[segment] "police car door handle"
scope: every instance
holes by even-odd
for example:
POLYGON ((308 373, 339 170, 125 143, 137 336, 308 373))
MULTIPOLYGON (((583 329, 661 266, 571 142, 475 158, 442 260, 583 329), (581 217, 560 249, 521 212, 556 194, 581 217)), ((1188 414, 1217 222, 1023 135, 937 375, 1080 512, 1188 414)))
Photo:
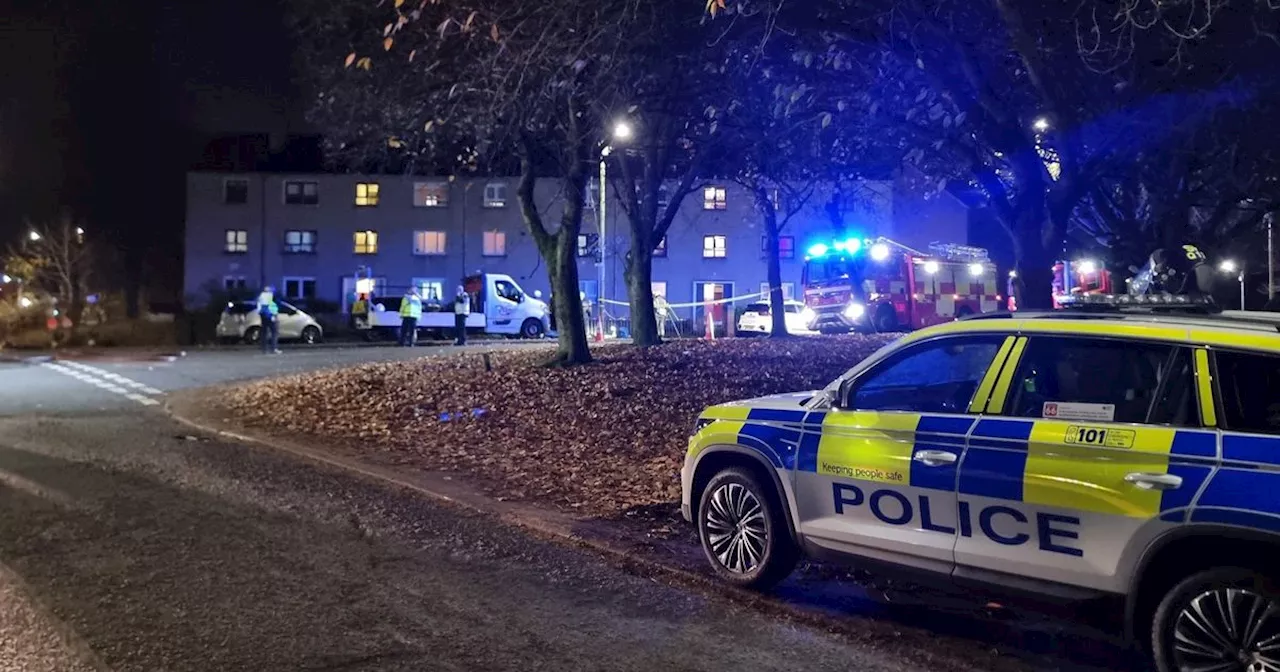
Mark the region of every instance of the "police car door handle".
POLYGON ((953 464, 957 461, 958 457, 955 453, 937 450, 920 450, 913 457, 914 461, 920 462, 928 466, 941 466, 953 464))
POLYGON ((1141 489, 1150 490, 1171 490, 1180 487, 1183 479, 1179 476, 1168 474, 1161 474, 1136 472, 1126 475, 1124 480, 1129 483, 1141 489))

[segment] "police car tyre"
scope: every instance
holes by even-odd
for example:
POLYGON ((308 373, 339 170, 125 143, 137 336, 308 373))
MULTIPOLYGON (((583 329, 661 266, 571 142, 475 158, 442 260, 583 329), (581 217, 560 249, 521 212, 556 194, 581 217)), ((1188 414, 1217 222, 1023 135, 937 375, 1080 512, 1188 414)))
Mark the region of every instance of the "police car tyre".
POLYGON ((757 476, 746 469, 735 467, 720 472, 713 477, 703 490, 698 509, 698 528, 701 545, 715 572, 721 578, 737 586, 757 589, 767 589, 788 576, 798 561, 799 551, 789 534, 786 519, 772 487, 761 484, 757 476))
POLYGON ((1152 634, 1153 654, 1158 672, 1207 671, 1238 672, 1263 672, 1280 669, 1280 595, 1273 580, 1255 571, 1241 568, 1220 568, 1193 574, 1170 589, 1156 609, 1152 634))
POLYGON ((261 335, 261 328, 258 326, 251 326, 244 333, 243 340, 249 344, 254 344, 258 342, 261 335))
POLYGON ((301 339, 303 343, 310 344, 314 344, 320 341, 320 337, 321 335, 319 329, 314 326, 306 326, 301 333, 301 339))
POLYGON ((541 321, 535 318, 528 318, 522 323, 521 330, 521 335, 525 338, 532 339, 541 338, 543 331, 543 326, 541 321))

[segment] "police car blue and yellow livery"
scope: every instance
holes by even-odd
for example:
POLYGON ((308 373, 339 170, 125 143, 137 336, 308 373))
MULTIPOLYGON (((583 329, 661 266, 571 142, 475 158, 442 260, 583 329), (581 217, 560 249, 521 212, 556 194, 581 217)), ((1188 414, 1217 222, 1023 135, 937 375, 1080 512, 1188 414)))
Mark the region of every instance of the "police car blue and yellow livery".
POLYGON ((739 585, 764 587, 785 577, 801 554, 908 569, 944 580, 1070 600, 1102 597, 1123 601, 1130 631, 1149 646, 1159 670, 1208 669, 1221 657, 1232 666, 1280 661, 1280 561, 1280 345, 1280 315, 1226 312, 1176 296, 1166 304, 1150 298, 1137 307, 1091 299, 1088 309, 982 316, 915 332, 859 364, 821 391, 772 396, 708 407, 698 419, 682 472, 684 515, 697 524, 705 552, 717 574, 739 585), (1256 607, 1256 630, 1241 630, 1239 609, 1256 607), (1215 617, 1226 634, 1211 631, 1215 617))

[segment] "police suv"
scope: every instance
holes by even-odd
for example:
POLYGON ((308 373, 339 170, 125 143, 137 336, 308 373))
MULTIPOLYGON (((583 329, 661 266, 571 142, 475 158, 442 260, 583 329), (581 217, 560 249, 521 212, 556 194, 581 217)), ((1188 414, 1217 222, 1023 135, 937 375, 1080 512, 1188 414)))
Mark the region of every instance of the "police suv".
POLYGON ((736 585, 765 588, 789 575, 801 554, 917 573, 968 587, 1071 601, 1110 597, 1123 600, 1128 632, 1148 648, 1159 670, 1280 670, 1280 454, 1280 315, 1222 311, 1188 296, 1082 297, 1070 309, 1046 314, 1009 313, 983 315, 911 333, 860 363, 821 391, 780 395, 710 407, 698 419, 682 470, 683 516, 697 525, 705 553, 717 574, 736 585))

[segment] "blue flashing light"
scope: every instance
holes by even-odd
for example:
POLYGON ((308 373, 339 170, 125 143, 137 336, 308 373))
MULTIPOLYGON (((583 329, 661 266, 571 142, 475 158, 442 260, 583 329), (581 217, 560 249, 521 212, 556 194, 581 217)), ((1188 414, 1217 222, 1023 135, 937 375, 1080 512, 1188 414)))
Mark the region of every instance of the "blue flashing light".
POLYGON ((849 238, 843 244, 845 249, 852 254, 856 253, 861 249, 862 243, 861 241, 855 238, 849 238))
POLYGON ((812 246, 808 249, 808 253, 810 256, 817 257, 824 256, 828 251, 827 245, 819 243, 812 246))

